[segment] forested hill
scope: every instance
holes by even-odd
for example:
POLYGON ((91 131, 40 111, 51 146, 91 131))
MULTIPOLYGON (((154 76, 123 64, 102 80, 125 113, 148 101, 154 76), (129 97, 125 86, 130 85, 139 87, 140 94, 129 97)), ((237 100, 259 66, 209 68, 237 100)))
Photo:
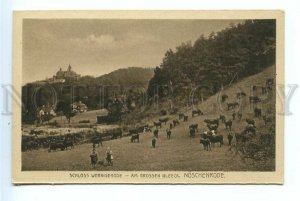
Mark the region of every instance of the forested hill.
POLYGON ((101 83, 113 84, 117 84, 122 86, 126 86, 139 85, 147 86, 150 79, 154 76, 154 68, 150 68, 128 67, 130 68, 123 69, 119 69, 108 74, 106 74, 97 78, 97 80, 101 83))
POLYGON ((88 76, 84 76, 79 79, 78 82, 82 84, 93 85, 93 84, 98 85, 111 85, 115 86, 118 85, 126 87, 129 86, 138 86, 147 87, 150 79, 153 77, 154 73, 154 69, 152 68, 130 67, 126 68, 123 68, 113 71, 112 72, 95 78, 96 77, 88 76))
MULTIPOLYGON (((246 20, 245 22, 235 25, 216 33, 212 32, 208 37, 201 36, 192 44, 191 42, 183 43, 174 50, 167 50, 161 64, 155 68, 155 73, 149 83, 148 93, 150 97, 154 96, 155 91, 153 86, 161 85, 172 87, 172 92, 174 97, 181 96, 184 88, 190 87, 195 85, 205 87, 207 96, 214 94, 223 86, 227 85, 231 81, 233 77, 243 78, 254 74, 260 72, 268 66, 275 63, 276 31, 276 20, 246 20)), ((162 97, 170 94, 164 92, 164 88, 160 87, 157 94, 162 97)))

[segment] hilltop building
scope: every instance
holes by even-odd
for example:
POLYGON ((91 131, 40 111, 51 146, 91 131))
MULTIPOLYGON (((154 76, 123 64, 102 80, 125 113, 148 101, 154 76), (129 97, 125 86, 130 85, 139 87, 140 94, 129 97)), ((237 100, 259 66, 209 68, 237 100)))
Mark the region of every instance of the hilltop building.
POLYGON ((66 71, 62 70, 62 68, 60 68, 60 70, 56 73, 57 74, 53 76, 53 81, 58 80, 62 80, 71 81, 78 80, 78 78, 82 77, 80 76, 82 75, 78 74, 74 71, 73 71, 71 66, 70 63, 66 71))

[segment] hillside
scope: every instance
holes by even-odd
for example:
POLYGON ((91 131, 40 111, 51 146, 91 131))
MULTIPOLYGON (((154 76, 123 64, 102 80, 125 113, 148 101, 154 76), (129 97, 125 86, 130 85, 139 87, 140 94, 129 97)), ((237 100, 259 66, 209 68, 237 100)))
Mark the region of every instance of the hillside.
POLYGON ((147 87, 149 80, 153 77, 154 73, 153 69, 151 68, 150 68, 128 67, 130 68, 122 68, 96 78, 97 82, 107 84, 115 85, 130 86, 135 85, 140 86, 147 87))
MULTIPOLYGON (((227 138, 227 131, 221 122, 217 132, 224 136, 224 146, 220 147, 216 144, 211 151, 205 151, 199 141, 201 133, 208 130, 203 120, 218 118, 220 114, 225 114, 227 119, 232 119, 231 115, 233 111, 222 110, 216 106, 218 94, 195 106, 203 111, 205 115, 192 117, 191 112, 193 106, 179 108, 180 112, 184 112, 189 117, 187 122, 180 121, 180 124, 173 128, 170 141, 166 136, 166 130, 169 126, 170 121, 159 129, 159 136, 157 140, 157 146, 155 149, 151 148, 152 133, 147 132, 140 134, 140 143, 131 143, 129 137, 104 142, 102 147, 97 148, 100 160, 105 157, 105 153, 108 147, 112 148, 114 155, 114 166, 108 166, 97 165, 96 170, 104 170, 108 171, 113 170, 172 170, 197 171, 273 171, 275 167, 275 159, 272 155, 268 158, 257 163, 250 161, 243 161, 240 154, 236 154, 234 147, 229 148, 227 138), (195 138, 189 138, 189 125, 196 123, 200 126, 195 138)), ((82 144, 71 150, 48 153, 44 150, 26 152, 22 152, 23 170, 91 170, 88 154, 91 149, 91 144, 82 144)), ((243 115, 241 120, 233 120, 232 131, 235 134, 239 133, 244 129, 247 124, 245 119, 250 118, 256 120, 257 133, 255 139, 259 140, 266 132, 270 132, 264 124, 262 118, 255 118, 247 100, 249 96, 249 87, 253 85, 264 85, 267 78, 275 78, 275 65, 266 68, 263 72, 243 79, 224 89, 223 92, 229 96, 228 102, 236 101, 235 94, 240 88, 248 95, 242 99, 242 105, 239 110, 243 115)), ((270 111, 275 115, 275 88, 268 92, 268 96, 262 96, 258 90, 256 95, 260 97, 263 101, 255 106, 262 108, 263 115, 270 111)), ((153 122, 162 116, 156 115, 143 119, 143 122, 153 126, 153 122)), ((159 109, 167 108, 166 102, 159 104, 159 109)), ((266 145, 266 150, 275 146, 274 142, 266 145)), ((176 115, 167 115, 172 120, 179 117, 176 115)), ((232 143, 236 144, 236 139, 234 138, 232 143)))

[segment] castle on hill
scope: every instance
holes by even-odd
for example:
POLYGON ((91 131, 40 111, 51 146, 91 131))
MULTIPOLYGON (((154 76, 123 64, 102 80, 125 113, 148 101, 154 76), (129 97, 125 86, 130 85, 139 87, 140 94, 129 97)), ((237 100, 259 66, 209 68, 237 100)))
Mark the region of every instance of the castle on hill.
POLYGON ((73 71, 71 66, 70 63, 66 71, 62 70, 62 69, 61 67, 59 71, 57 71, 56 75, 53 76, 53 80, 65 80, 67 81, 76 80, 81 77, 81 75, 76 73, 77 72, 73 71))

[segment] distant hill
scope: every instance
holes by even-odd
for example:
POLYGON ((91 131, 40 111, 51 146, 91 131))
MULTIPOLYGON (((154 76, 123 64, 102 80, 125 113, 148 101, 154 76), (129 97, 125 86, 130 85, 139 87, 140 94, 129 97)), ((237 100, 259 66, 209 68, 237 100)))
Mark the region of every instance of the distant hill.
POLYGON ((153 77, 154 73, 154 69, 153 68, 131 67, 127 67, 129 68, 124 68, 116 70, 112 72, 98 77, 86 76, 81 77, 78 81, 78 82, 82 84, 93 85, 118 85, 126 87, 129 86, 134 86, 132 85, 138 86, 147 87, 150 79, 153 77))
POLYGON ((152 68, 128 67, 130 68, 127 68, 119 69, 110 73, 101 76, 96 78, 98 82, 109 84, 118 84, 123 86, 134 85, 138 85, 147 86, 150 79, 153 77, 154 73, 154 69, 152 68))

